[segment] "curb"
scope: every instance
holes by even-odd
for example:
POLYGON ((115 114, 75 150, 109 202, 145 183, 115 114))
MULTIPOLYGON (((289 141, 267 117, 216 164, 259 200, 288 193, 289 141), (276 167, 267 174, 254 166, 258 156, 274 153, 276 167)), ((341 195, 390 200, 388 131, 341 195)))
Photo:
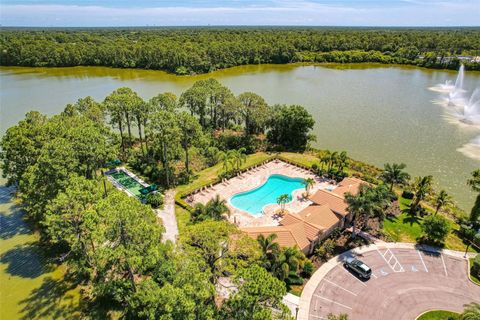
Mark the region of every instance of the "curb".
POLYGON ((299 305, 298 320, 309 320, 309 309, 314 292, 320 282, 328 272, 338 265, 343 262, 346 257, 352 257, 373 250, 386 248, 391 249, 411 249, 420 250, 445 254, 468 261, 468 257, 473 256, 473 254, 467 254, 467 258, 464 258, 464 252, 457 251, 446 249, 441 249, 429 246, 410 243, 399 243, 385 242, 387 243, 375 244, 371 244, 355 248, 347 251, 337 256, 332 258, 320 267, 312 276, 306 284, 302 292, 299 305))

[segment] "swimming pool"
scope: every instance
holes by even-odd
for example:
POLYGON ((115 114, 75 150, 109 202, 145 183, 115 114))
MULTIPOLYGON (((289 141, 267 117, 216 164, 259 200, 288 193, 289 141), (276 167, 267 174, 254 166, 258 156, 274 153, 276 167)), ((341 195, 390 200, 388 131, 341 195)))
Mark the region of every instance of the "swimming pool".
POLYGON ((300 178, 292 178, 285 176, 276 174, 270 176, 264 184, 257 188, 249 191, 237 194, 230 198, 230 204, 233 206, 254 216, 260 216, 265 205, 277 203, 277 199, 280 195, 285 194, 292 196, 292 192, 297 189, 300 189, 304 187, 302 183, 304 179, 300 178))

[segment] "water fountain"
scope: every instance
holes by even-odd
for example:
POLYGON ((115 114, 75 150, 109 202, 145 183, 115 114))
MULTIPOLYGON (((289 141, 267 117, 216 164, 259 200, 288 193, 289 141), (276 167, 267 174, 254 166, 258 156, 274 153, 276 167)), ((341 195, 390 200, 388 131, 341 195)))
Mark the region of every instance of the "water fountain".
POLYGON ((457 92, 461 92, 463 91, 464 71, 464 65, 462 64, 459 69, 457 76, 457 77, 454 83, 450 80, 446 80, 445 83, 438 84, 434 86, 429 88, 430 90, 435 91, 441 93, 449 94, 454 94, 457 92))
MULTIPOLYGON (((469 99, 467 98, 466 91, 464 88, 464 81, 465 69, 462 64, 459 69, 458 74, 454 83, 448 80, 443 84, 439 84, 428 89, 441 93, 441 100, 437 101, 447 109, 446 119, 451 122, 463 125, 473 130, 477 130, 480 126, 480 87, 474 90, 469 99)), ((469 157, 475 159, 480 160, 480 136, 478 136, 464 145, 456 150, 469 157)))

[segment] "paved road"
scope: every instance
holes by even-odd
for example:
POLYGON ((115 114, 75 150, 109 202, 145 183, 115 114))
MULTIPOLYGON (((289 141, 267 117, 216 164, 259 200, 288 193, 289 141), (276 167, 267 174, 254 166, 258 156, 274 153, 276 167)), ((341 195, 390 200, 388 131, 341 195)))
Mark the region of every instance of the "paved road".
POLYGON ((159 209, 155 210, 157 214, 162 220, 165 228, 165 232, 162 239, 164 243, 169 240, 175 243, 178 235, 178 227, 175 212, 175 190, 168 190, 165 194, 164 201, 164 205, 163 209, 159 209))
MULTIPOLYGON (((302 293, 302 301, 307 301, 306 308, 298 319, 325 319, 328 313, 338 314, 346 312, 351 320, 375 319, 410 320, 414 319, 422 312, 432 309, 444 309, 459 312, 463 310, 463 305, 472 302, 480 302, 480 286, 473 284, 467 277, 467 261, 459 254, 452 255, 445 252, 431 252, 412 247, 401 247, 395 248, 390 245, 372 245, 370 249, 360 253, 358 257, 372 268, 373 274, 370 280, 362 281, 345 269, 341 261, 344 257, 339 258, 331 269, 320 278, 317 277, 316 284, 304 293, 311 297, 306 300, 302 293)), ((300 307, 305 309, 305 303, 300 302, 300 307)))

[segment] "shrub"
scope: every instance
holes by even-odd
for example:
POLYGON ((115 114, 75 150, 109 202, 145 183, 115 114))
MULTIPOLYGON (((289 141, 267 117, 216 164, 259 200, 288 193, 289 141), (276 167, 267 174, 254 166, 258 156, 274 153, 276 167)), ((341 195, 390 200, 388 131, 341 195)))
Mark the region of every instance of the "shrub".
POLYGON ((290 272, 289 272, 288 276, 285 280, 285 281, 287 285, 302 285, 303 283, 303 279, 294 272, 292 271, 290 272))
POLYGON ((310 278, 313 273, 314 269, 314 265, 313 264, 310 260, 306 260, 304 264, 302 272, 302 276, 305 278, 310 278))
POLYGON ((472 274, 476 275, 476 277, 480 277, 480 254, 477 254, 474 260, 473 259, 473 264, 471 270, 472 268, 472 274))
POLYGON ((320 260, 327 260, 330 255, 332 255, 335 249, 335 241, 331 239, 326 239, 315 251, 315 253, 320 260))
POLYGON ((153 208, 158 208, 162 206, 163 204, 163 195, 158 192, 153 192, 149 194, 148 194, 146 198, 146 202, 153 208))
POLYGON ((424 237, 428 240, 439 243, 443 243, 447 236, 450 230, 450 225, 446 218, 440 215, 427 215, 423 220, 421 227, 424 234, 424 237))

